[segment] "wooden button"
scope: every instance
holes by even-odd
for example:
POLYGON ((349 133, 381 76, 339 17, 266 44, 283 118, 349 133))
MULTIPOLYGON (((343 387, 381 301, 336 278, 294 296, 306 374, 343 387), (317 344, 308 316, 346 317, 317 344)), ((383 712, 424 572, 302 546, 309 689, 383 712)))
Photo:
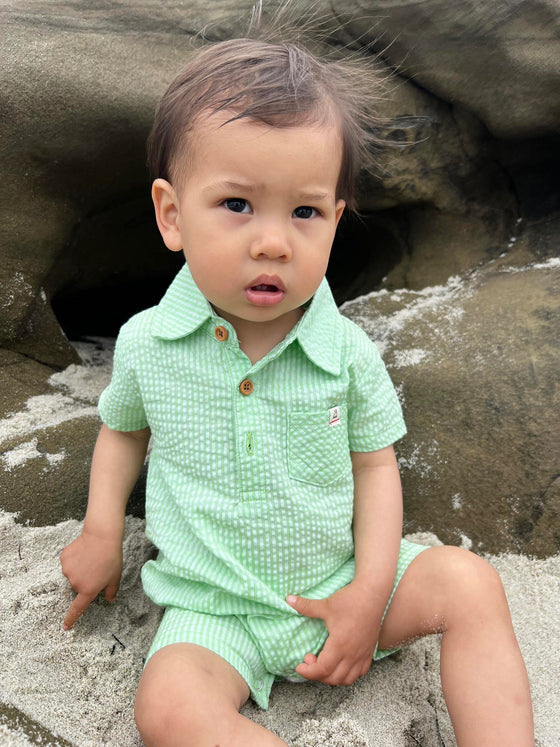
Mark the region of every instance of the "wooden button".
POLYGON ((228 332, 226 328, 220 325, 215 328, 214 333, 217 340, 222 341, 226 341, 228 338, 228 332))
POLYGON ((239 387, 240 392, 244 395, 246 396, 250 395, 253 391, 254 387, 253 382, 248 379, 244 379, 241 383, 239 387))

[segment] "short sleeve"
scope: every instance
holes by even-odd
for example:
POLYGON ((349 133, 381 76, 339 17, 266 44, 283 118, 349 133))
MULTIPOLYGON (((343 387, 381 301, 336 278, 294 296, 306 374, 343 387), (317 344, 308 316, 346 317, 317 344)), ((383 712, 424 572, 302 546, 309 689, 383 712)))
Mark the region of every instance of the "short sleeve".
POLYGON ((99 401, 98 408, 101 419, 107 426, 113 430, 128 432, 146 428, 148 424, 138 381, 134 357, 136 348, 131 322, 128 322, 121 330, 117 339, 114 355, 112 377, 109 385, 102 393, 99 401))
POLYGON ((361 329, 356 327, 353 337, 353 353, 350 366, 350 381, 348 401, 349 439, 350 450, 358 452, 375 451, 389 446, 406 434, 406 430, 401 407, 394 387, 376 346, 361 329))

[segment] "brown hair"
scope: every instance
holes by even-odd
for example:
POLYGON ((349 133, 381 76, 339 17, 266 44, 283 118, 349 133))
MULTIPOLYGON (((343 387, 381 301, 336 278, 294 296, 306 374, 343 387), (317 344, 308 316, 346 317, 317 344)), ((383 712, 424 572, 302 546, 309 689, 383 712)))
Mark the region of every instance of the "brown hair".
POLYGON ((336 123, 340 130, 343 147, 341 168, 337 188, 337 198, 343 198, 350 209, 355 209, 355 185, 357 174, 370 158, 368 145, 376 140, 373 134, 374 118, 371 113, 372 94, 378 97, 378 90, 371 90, 373 70, 365 71, 364 60, 343 59, 339 60, 321 59, 302 47, 288 43, 276 43, 246 38, 239 38, 206 46, 193 54, 183 71, 173 80, 157 108, 153 127, 148 140, 148 164, 152 178, 163 178, 176 184, 183 175, 183 168, 178 165, 177 153, 186 150, 188 156, 188 139, 202 113, 232 112, 233 116, 227 122, 246 117, 278 128, 304 124, 336 123))

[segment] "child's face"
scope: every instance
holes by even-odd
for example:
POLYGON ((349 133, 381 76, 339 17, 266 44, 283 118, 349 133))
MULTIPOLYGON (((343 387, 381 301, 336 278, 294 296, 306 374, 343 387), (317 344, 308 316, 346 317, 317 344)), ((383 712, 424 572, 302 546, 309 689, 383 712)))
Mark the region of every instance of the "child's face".
POLYGON ((167 246, 174 251, 183 251, 196 284, 220 316, 231 322, 238 332, 245 322, 284 326, 286 334, 302 315, 301 307, 313 296, 326 272, 331 246, 345 203, 335 197, 341 162, 342 145, 340 135, 335 126, 300 126, 277 128, 242 119, 220 126, 228 117, 213 115, 203 121, 194 134, 188 173, 177 192, 164 180, 155 180, 153 194, 159 228, 167 246))

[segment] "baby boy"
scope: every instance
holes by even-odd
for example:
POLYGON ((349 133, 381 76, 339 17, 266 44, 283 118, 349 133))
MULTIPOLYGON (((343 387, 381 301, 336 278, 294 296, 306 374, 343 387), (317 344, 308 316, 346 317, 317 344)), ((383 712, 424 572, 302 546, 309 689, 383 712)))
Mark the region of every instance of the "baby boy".
POLYGON ((159 305, 135 316, 122 328, 116 346, 113 376, 98 405, 103 423, 94 452, 88 508, 81 536, 62 552, 63 570, 77 594, 64 623, 70 629, 100 591, 112 601, 120 583, 125 506, 152 439, 146 499, 146 533, 159 552, 141 571, 145 591, 165 612, 140 682, 134 714, 145 745, 283 745, 283 740, 238 713, 249 696, 265 709, 275 678, 349 685, 367 672, 372 662, 417 636, 442 632, 442 684, 459 745, 532 745, 532 721, 529 687, 500 580, 486 561, 455 547, 427 548, 402 540, 402 497, 393 443, 405 434, 400 404, 375 346, 358 327, 339 314, 324 276, 335 232, 346 206, 354 208, 354 184, 371 136, 359 66, 320 60, 298 46, 240 39, 208 46, 194 55, 160 102, 149 144, 156 221, 167 248, 184 254, 186 262, 159 305))

